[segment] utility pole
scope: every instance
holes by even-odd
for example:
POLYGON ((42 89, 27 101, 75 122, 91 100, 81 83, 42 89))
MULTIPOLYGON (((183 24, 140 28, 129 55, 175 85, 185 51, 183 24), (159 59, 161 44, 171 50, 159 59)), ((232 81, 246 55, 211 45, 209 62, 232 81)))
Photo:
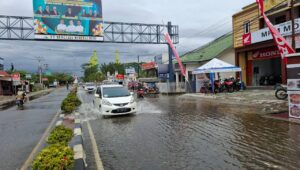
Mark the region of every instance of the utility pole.
POLYGON ((138 61, 138 78, 140 74, 140 56, 137 57, 138 61))
POLYGON ((290 16, 291 20, 292 34, 292 48, 296 51, 295 35, 295 23, 294 18, 295 20, 294 13, 294 0, 290 0, 290 16))
MULTIPOLYGON (((173 61, 173 52, 171 47, 169 46, 171 45, 168 45, 169 61, 169 68, 168 66, 169 70, 169 81, 170 83, 174 82, 174 75, 173 64, 172 59, 173 61)), ((171 22, 168 22, 168 33, 172 39, 172 26, 171 22)))
POLYGON ((42 84, 42 68, 41 63, 44 59, 41 57, 36 57, 36 61, 37 60, 39 64, 38 64, 39 78, 39 83, 42 84))

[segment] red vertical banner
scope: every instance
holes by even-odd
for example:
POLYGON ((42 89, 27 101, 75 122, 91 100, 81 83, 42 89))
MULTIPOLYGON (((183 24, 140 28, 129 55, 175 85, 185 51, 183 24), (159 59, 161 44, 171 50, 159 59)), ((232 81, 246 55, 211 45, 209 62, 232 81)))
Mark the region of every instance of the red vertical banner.
POLYGON ((171 39, 168 33, 165 33, 164 36, 166 40, 166 41, 170 46, 173 52, 173 53, 175 56, 180 68, 181 72, 182 75, 185 76, 186 76, 185 69, 180 58, 178 53, 176 49, 175 48, 174 44, 173 44, 171 39))
POLYGON ((296 53, 295 52, 295 51, 290 45, 287 41, 287 40, 283 38, 283 37, 279 32, 273 25, 267 17, 264 12, 264 7, 263 0, 256 0, 257 3, 259 7, 261 14, 263 17, 270 31, 278 49, 280 53, 283 60, 284 64, 287 64, 287 60, 285 56, 288 54, 296 53))

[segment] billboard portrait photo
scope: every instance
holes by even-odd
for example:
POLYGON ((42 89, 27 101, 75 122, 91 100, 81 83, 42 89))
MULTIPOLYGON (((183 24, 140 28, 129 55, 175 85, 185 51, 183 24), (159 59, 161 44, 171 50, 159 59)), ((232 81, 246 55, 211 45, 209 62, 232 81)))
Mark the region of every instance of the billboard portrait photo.
POLYGON ((54 40, 86 41, 103 41, 103 23, 102 8, 102 4, 101 0, 33 0, 34 18, 35 35, 35 39, 54 40))

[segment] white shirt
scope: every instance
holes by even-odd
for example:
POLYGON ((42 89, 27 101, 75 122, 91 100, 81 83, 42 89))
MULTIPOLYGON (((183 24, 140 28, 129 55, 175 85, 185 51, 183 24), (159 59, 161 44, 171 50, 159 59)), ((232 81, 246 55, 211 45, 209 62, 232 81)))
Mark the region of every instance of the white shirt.
POLYGON ((66 31, 71 33, 76 32, 76 26, 72 25, 71 25, 67 26, 67 27, 66 31))
POLYGON ((76 32, 83 33, 84 29, 82 25, 78 25, 80 26, 76 26, 76 32))
POLYGON ((66 31, 67 29, 66 25, 64 24, 59 24, 57 27, 57 31, 66 31))

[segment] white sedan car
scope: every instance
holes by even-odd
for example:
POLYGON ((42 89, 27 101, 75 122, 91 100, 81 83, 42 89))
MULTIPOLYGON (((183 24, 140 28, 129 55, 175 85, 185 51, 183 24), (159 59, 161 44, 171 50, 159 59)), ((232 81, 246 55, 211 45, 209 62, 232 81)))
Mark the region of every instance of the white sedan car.
POLYGON ((97 88, 93 102, 97 109, 99 109, 100 113, 104 116, 109 116, 120 115, 131 114, 136 113, 137 109, 137 105, 134 98, 133 93, 130 93, 127 88, 124 87, 120 85, 103 85, 97 88))
POLYGON ((96 86, 92 83, 86 83, 84 87, 85 91, 87 91, 89 93, 94 93, 92 92, 96 91, 96 86))

